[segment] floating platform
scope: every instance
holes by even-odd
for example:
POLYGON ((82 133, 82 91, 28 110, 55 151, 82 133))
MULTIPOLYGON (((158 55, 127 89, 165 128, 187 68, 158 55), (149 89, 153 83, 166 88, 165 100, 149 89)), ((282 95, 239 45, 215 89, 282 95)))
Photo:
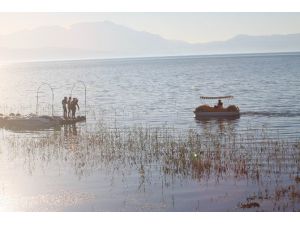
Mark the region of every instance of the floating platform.
POLYGON ((18 130, 33 130, 48 129, 57 126, 64 125, 68 125, 75 124, 79 122, 83 122, 87 120, 85 116, 78 116, 74 119, 61 117, 59 116, 38 116, 34 114, 26 115, 27 116, 22 116, 18 114, 14 115, 10 114, 9 116, 0 115, 0 127, 9 129, 18 130))

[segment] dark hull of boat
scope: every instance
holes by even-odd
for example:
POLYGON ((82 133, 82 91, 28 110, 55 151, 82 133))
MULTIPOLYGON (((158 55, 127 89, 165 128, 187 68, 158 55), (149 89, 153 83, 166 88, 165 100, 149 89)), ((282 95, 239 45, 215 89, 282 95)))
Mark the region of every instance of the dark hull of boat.
POLYGON ((198 117, 239 117, 240 115, 240 113, 238 112, 227 112, 223 111, 221 112, 195 112, 195 116, 198 117))

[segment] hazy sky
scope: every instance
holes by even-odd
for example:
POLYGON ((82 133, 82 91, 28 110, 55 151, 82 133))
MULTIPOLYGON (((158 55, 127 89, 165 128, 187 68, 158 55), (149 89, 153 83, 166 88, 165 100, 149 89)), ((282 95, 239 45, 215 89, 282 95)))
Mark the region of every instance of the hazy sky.
POLYGON ((132 28, 137 30, 150 32, 161 36, 168 39, 181 40, 194 43, 197 42, 208 42, 213 41, 226 40, 238 34, 260 35, 281 34, 300 33, 300 13, 0 13, 0 34, 5 34, 24 29, 30 29, 41 26, 56 25, 67 27, 72 24, 80 22, 89 22, 102 21, 106 20, 132 28))

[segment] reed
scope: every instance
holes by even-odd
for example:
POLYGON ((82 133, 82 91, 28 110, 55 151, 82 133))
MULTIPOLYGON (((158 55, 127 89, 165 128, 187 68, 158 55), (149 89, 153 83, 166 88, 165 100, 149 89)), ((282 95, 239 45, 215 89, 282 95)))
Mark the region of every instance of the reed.
MULTIPOLYGON (((167 127, 158 127, 138 126, 118 128, 114 127, 109 127, 99 122, 93 131, 81 130, 76 133, 72 132, 72 126, 65 126, 62 132, 54 132, 49 135, 39 136, 35 138, 29 135, 20 137, 19 133, 10 135, 6 139, 11 151, 10 155, 12 159, 21 155, 30 173, 34 171, 37 162, 46 167, 48 163, 54 160, 73 165, 74 171, 79 177, 86 176, 100 169, 105 169, 109 171, 134 170, 138 171, 142 180, 151 177, 151 172, 154 168, 158 169, 165 180, 169 177, 174 177, 201 180, 214 179, 218 182, 223 179, 229 178, 250 180, 256 183, 258 187, 266 187, 267 192, 274 193, 263 197, 274 200, 277 204, 284 195, 296 202, 296 208, 300 201, 298 188, 300 167, 300 142, 269 138, 267 130, 249 130, 240 135, 231 131, 219 133, 209 131, 202 133, 194 129, 183 130, 167 127), (283 187, 282 179, 287 178, 295 182, 293 190, 291 185, 290 189, 283 187), (272 186, 267 182, 272 181, 272 186)), ((260 204, 256 201, 252 202, 239 203, 241 209, 255 207, 259 208, 260 204)))

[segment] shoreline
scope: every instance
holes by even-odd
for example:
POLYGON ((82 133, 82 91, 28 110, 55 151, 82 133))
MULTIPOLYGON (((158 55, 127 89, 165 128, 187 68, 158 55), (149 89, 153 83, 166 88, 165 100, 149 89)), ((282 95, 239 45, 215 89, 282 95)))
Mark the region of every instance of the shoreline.
POLYGON ((67 62, 88 61, 97 61, 101 62, 118 61, 145 60, 153 60, 158 59, 165 60, 169 60, 181 58, 191 59, 196 58, 221 58, 226 57, 224 58, 241 57, 257 57, 262 56, 260 57, 269 56, 287 56, 300 55, 299 50, 294 52, 260 52, 238 53, 233 53, 199 54, 176 55, 166 55, 144 56, 131 56, 117 57, 119 56, 113 57, 101 57, 97 58, 93 57, 89 58, 78 58, 70 59, 66 58, 58 59, 43 59, 39 60, 35 59, 31 60, 16 60, 0 61, 0 66, 19 64, 32 63, 43 63, 60 62, 64 62, 69 63, 67 62))

